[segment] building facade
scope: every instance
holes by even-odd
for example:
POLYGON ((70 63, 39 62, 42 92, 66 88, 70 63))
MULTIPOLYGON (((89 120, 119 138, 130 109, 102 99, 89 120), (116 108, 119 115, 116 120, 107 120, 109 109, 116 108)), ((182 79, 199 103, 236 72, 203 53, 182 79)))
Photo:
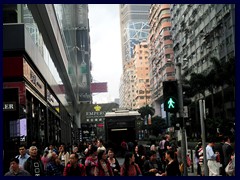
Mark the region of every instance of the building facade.
MULTIPOLYGON (((4 156, 5 168, 9 167, 9 159, 18 153, 18 145, 23 144, 29 147, 33 141, 37 141, 39 150, 49 143, 57 144, 61 142, 68 144, 77 143, 77 139, 76 135, 80 128, 80 112, 81 92, 86 94, 90 88, 90 72, 91 68, 90 57, 90 47, 88 19, 87 13, 88 9, 87 5, 62 5, 64 6, 49 4, 4 4, 3 7, 3 97, 4 156), (81 80, 84 74, 86 75, 84 80, 81 80), (70 16, 76 18, 71 20, 70 16), (84 85, 79 83, 87 82, 84 85)), ((91 102, 91 96, 89 92, 87 99, 91 102)))
POLYGON ((132 109, 138 109, 149 104, 150 102, 150 83, 149 79, 150 75, 149 72, 150 72, 149 68, 148 53, 148 47, 147 42, 142 42, 136 45, 135 44, 134 51, 133 63, 134 75, 134 89, 132 103, 132 109))
MULTIPOLYGON (((133 57, 133 50, 135 45, 147 40, 149 28, 148 23, 148 16, 149 12, 150 4, 120 4, 120 20, 121 36, 122 52, 122 56, 123 72, 126 65, 133 57)), ((126 99, 124 99, 124 98, 126 94, 125 90, 129 87, 125 86, 128 84, 123 80, 130 79, 127 77, 123 77, 130 73, 130 71, 125 71, 122 76, 121 81, 120 92, 120 107, 126 108, 123 104, 126 99)))
POLYGON ((155 114, 165 118, 166 116, 163 110, 163 82, 168 81, 175 80, 175 71, 174 60, 173 43, 171 30, 172 22, 171 24, 170 4, 152 4, 150 10, 149 17, 149 21, 150 29, 148 38, 149 50, 149 56, 150 74, 151 102, 152 106, 155 110, 155 114))
MULTIPOLYGON (((175 63, 181 63, 182 67, 182 77, 189 80, 192 73, 197 73, 208 74, 213 66, 210 60, 213 57, 217 58, 220 62, 226 62, 231 58, 235 58, 235 4, 171 4, 170 9, 172 26, 171 30, 172 34, 174 53, 174 57, 175 63)), ((235 121, 235 106, 230 102, 234 102, 234 85, 232 86, 225 84, 222 91, 221 88, 214 88, 213 94, 209 90, 205 90, 205 97, 200 94, 195 95, 193 99, 197 102, 198 99, 205 98, 206 102, 206 106, 207 118, 222 118, 235 121), (220 105, 210 106, 215 98, 215 102, 221 102, 220 105), (224 101, 222 98, 222 93, 224 94, 224 101)), ((192 131, 198 131, 194 128, 200 127, 198 104, 193 103, 189 110, 190 122, 195 125, 192 127, 192 131)))

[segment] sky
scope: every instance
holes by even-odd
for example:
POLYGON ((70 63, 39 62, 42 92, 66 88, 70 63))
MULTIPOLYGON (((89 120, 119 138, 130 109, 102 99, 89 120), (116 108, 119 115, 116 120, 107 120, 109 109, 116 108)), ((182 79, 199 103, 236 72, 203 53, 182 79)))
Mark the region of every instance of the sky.
POLYGON ((90 31, 91 51, 91 55, 92 69, 91 73, 93 78, 93 82, 107 82, 108 86, 108 93, 93 93, 93 103, 104 103, 113 102, 115 98, 119 98, 119 93, 120 79, 122 72, 122 61, 120 27, 119 4, 89 4, 89 15, 90 31))

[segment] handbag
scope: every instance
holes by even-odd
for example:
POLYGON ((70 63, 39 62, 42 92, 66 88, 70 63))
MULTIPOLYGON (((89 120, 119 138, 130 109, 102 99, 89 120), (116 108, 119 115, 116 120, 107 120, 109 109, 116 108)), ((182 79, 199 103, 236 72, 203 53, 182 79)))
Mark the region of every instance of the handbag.
POLYGON ((226 167, 225 170, 226 174, 230 176, 233 176, 234 172, 233 164, 231 160, 226 167))
POLYGON ((184 171, 184 166, 182 162, 179 166, 180 173, 183 173, 184 171))

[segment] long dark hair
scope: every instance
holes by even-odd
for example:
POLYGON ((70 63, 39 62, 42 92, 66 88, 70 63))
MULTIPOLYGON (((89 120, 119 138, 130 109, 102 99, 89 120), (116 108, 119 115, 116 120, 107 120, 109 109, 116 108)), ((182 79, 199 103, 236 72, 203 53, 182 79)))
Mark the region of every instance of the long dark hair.
POLYGON ((130 158, 132 158, 133 154, 132 152, 127 152, 125 155, 124 164, 123 164, 125 168, 125 170, 124 175, 127 176, 128 174, 129 167, 130 163, 130 158))

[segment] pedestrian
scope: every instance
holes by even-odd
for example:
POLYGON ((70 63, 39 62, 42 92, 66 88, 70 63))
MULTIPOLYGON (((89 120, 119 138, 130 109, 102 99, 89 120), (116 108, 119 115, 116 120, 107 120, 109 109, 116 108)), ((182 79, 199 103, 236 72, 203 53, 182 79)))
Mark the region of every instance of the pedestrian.
POLYGON ((85 164, 86 172, 87 176, 94 176, 95 165, 96 167, 98 160, 97 153, 98 155, 97 149, 98 147, 94 145, 92 145, 90 150, 89 151, 89 155, 90 156, 86 157, 85 164))
POLYGON ((195 160, 197 167, 197 175, 201 176, 202 174, 200 165, 199 160, 199 149, 202 149, 202 142, 199 141, 195 147, 194 149, 195 151, 195 160))
POLYGON ((140 169, 142 173, 143 171, 143 165, 146 159, 146 151, 143 145, 137 145, 135 148, 134 155, 135 159, 135 163, 138 164, 138 165, 140 169))
POLYGON ((116 157, 115 156, 114 152, 112 148, 109 148, 108 151, 108 157, 107 159, 110 164, 110 166, 112 169, 114 176, 119 176, 120 174, 120 166, 118 161, 116 157))
POLYGON ((164 161, 165 155, 165 149, 164 145, 166 140, 165 136, 162 136, 162 138, 160 142, 159 143, 158 152, 159 150, 159 156, 161 159, 161 161, 164 161))
POLYGON ((63 144, 61 144, 59 148, 59 155, 58 156, 60 160, 62 165, 64 165, 65 168, 66 166, 69 161, 69 152, 67 150, 65 145, 63 144))
POLYGON ((170 142, 170 135, 167 134, 165 137, 164 149, 165 153, 166 151, 171 149, 170 142))
POLYGON ((110 164, 107 159, 106 151, 105 150, 102 150, 98 151, 98 161, 96 166, 95 167, 94 172, 94 176, 113 176, 112 167, 111 169, 110 164))
POLYGON ((209 176, 219 176, 220 174, 220 163, 217 163, 216 158, 216 157, 220 155, 219 154, 218 152, 214 153, 213 148, 215 145, 215 141, 214 139, 210 139, 210 140, 206 148, 206 152, 207 164, 209 171, 209 176))
POLYGON ((19 159, 17 158, 12 158, 10 161, 10 165, 9 172, 5 173, 4 177, 5 176, 31 176, 31 174, 27 171, 21 168, 19 164, 19 159))
POLYGON ((86 176, 86 173, 84 165, 79 163, 78 160, 78 154, 74 153, 72 153, 69 158, 69 162, 64 169, 63 176, 86 176))
POLYGON ((121 156, 124 157, 126 152, 128 151, 128 146, 124 138, 121 143, 121 156))
POLYGON ((143 167, 143 175, 146 176, 154 176, 158 173, 161 174, 162 172, 162 164, 160 160, 160 159, 157 158, 157 154, 156 151, 151 150, 149 153, 149 159, 147 160, 145 160, 143 167))
POLYGON ((47 162, 46 171, 46 175, 49 176, 62 176, 63 174, 64 167, 61 163, 56 152, 53 151, 49 156, 48 154, 49 160, 48 164, 47 162))
POLYGON ((123 176, 141 176, 142 174, 142 173, 137 163, 135 163, 135 158, 133 153, 131 152, 127 152, 125 155, 124 163, 123 164, 120 171, 120 175, 123 176))
POLYGON ((158 175, 161 176, 181 176, 181 174, 179 168, 179 164, 175 156, 175 152, 171 150, 167 150, 165 154, 165 158, 167 162, 166 168, 164 173, 158 175))
POLYGON ((227 136, 225 136, 224 139, 224 143, 222 147, 224 161, 223 159, 223 167, 224 171, 226 167, 227 166, 231 159, 231 155, 232 155, 234 151, 232 145, 231 146, 231 141, 229 137, 227 136))
POLYGON ((128 151, 133 152, 134 152, 134 143, 131 141, 130 140, 127 144, 128 148, 128 151))
POLYGON ((204 176, 204 159, 203 150, 202 143, 201 145, 197 152, 198 154, 198 163, 200 167, 200 176, 204 176))
POLYGON ((44 167, 42 162, 38 155, 38 150, 36 146, 31 146, 29 149, 29 153, 30 157, 25 161, 24 165, 24 169, 29 172, 32 176, 45 176, 44 171, 44 167))
POLYGON ((235 176, 235 154, 234 152, 231 156, 231 159, 225 169, 224 169, 227 175, 230 176, 235 176))
POLYGON ((104 150, 106 153, 106 149, 104 145, 103 144, 103 140, 102 139, 98 139, 97 142, 97 147, 98 147, 97 151, 99 152, 100 150, 104 150))
POLYGON ((30 157, 28 153, 27 155, 27 150, 25 145, 20 145, 19 148, 19 156, 18 154, 15 158, 19 159, 19 166, 22 168, 24 168, 24 164, 26 160, 30 157))
POLYGON ((44 154, 41 156, 41 160, 44 166, 44 171, 46 171, 46 167, 48 162, 49 162, 49 155, 48 157, 49 153, 48 150, 44 150, 44 154))
POLYGON ((184 171, 184 167, 182 155, 181 141, 178 141, 177 143, 178 145, 176 155, 177 153, 177 160, 179 164, 179 167, 181 175, 183 175, 184 171))

